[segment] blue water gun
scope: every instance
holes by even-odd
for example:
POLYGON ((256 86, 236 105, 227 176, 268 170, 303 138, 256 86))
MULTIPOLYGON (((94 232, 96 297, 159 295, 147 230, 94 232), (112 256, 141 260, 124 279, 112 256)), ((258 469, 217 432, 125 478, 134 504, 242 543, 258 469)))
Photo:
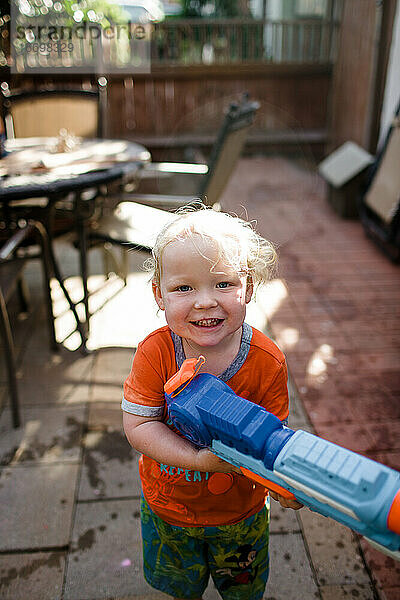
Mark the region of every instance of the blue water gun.
POLYGON ((169 417, 174 425, 186 438, 199 447, 207 447, 219 457, 238 467, 245 476, 288 498, 294 498, 315 512, 334 519, 362 535, 376 548, 395 559, 400 561, 400 472, 302 430, 295 431, 283 425, 279 419, 262 407, 236 395, 229 386, 213 375, 198 372, 205 358, 185 360, 180 371, 165 384, 165 394, 169 417))

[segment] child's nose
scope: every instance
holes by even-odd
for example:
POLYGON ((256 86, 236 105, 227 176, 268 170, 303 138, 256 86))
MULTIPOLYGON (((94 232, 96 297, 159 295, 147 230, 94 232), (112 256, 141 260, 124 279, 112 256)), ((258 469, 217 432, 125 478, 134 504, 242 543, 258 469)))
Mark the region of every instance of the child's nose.
POLYGON ((199 291, 196 295, 194 306, 196 308, 207 308, 212 307, 217 305, 217 301, 214 294, 213 294, 209 291, 204 290, 206 291, 199 291))

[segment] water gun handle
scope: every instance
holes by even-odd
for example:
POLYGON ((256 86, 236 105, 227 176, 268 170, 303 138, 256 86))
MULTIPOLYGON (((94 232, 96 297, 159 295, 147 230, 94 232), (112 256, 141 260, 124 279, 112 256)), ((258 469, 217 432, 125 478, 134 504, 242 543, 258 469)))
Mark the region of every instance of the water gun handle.
POLYGON ((267 488, 269 490, 277 493, 285 498, 290 499, 296 500, 295 495, 290 492, 283 487, 265 478, 264 478, 257 474, 243 467, 239 467, 243 475, 267 488))

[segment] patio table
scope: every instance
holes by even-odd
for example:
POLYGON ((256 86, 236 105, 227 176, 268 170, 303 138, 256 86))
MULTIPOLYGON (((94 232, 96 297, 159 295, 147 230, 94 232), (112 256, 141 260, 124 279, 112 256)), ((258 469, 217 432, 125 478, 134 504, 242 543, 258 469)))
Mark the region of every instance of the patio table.
POLYGON ((59 151, 59 138, 21 138, 6 141, 5 149, 8 154, 0 160, 0 202, 6 222, 12 210, 17 210, 23 219, 34 210, 36 219, 42 222, 49 236, 50 258, 54 275, 72 311, 81 340, 81 349, 86 350, 89 313, 88 306, 87 273, 82 273, 84 289, 85 322, 79 318, 76 307, 78 303, 74 303, 64 284, 64 279, 53 248, 53 216, 56 202, 72 193, 74 202, 73 211, 78 239, 82 254, 86 256, 86 240, 84 222, 84 210, 87 200, 100 196, 104 186, 114 183, 123 183, 134 179, 141 167, 152 158, 145 147, 139 144, 122 140, 95 139, 80 141, 69 151, 59 151))

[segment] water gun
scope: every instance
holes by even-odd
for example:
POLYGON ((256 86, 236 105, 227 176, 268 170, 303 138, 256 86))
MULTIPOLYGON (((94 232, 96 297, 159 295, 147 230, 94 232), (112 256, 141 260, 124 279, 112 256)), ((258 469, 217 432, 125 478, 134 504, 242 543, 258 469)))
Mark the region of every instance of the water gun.
POLYGON ((295 431, 283 425, 279 419, 262 407, 235 394, 229 386, 213 375, 198 372, 205 361, 204 357, 186 360, 179 371, 165 385, 165 395, 168 413, 173 425, 189 440, 198 447, 206 447, 222 459, 238 467, 244 475, 287 498, 294 498, 313 511, 337 521, 365 537, 374 547, 395 559, 400 561, 400 472, 302 430, 295 431))

